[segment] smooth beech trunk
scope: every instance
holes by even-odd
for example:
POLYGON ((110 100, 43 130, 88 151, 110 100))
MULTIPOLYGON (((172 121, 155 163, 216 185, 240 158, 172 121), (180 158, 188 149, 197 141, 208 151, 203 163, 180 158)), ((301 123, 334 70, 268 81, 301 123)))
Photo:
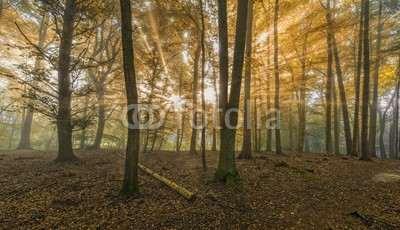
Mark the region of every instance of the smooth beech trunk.
MULTIPOLYGON (((246 38, 246 42, 245 71, 245 79, 244 106, 245 110, 244 117, 244 122, 243 143, 242 150, 238 158, 239 159, 252 159, 252 151, 251 130, 251 102, 250 104, 251 98, 250 96, 251 92, 251 70, 252 62, 251 64, 252 52, 252 32, 253 32, 252 28, 253 22, 252 24, 253 18, 253 0, 248 1, 247 26, 246 38)), ((257 132, 255 132, 254 139, 255 140, 257 139, 257 132)), ((254 104, 255 108, 255 112, 257 108, 255 103, 254 104)), ((257 146, 257 141, 254 142, 257 146)), ((258 129, 255 127, 255 131, 258 129)), ((256 116, 253 118, 256 119, 256 116)))
POLYGON ((245 47, 246 38, 247 16, 248 0, 238 0, 236 34, 234 55, 232 75, 232 80, 230 96, 228 102, 228 82, 229 68, 228 45, 227 5, 227 0, 218 0, 218 22, 220 49, 219 57, 220 59, 220 112, 220 123, 222 127, 220 138, 220 150, 218 167, 213 179, 220 181, 224 181, 229 184, 236 180, 240 179, 240 177, 236 167, 235 156, 235 147, 236 129, 229 128, 227 122, 233 127, 237 126, 238 120, 238 114, 234 112, 227 114, 228 110, 238 109, 240 97, 245 47))
POLYGON ((369 150, 368 133, 369 110, 370 88, 370 47, 369 42, 370 30, 369 26, 370 26, 369 20, 370 6, 370 0, 364 0, 364 43, 363 47, 364 53, 364 76, 362 104, 362 124, 361 145, 362 155, 361 159, 367 161, 371 160, 371 155, 369 150))
POLYGON ((377 157, 376 150, 377 123, 378 109, 378 104, 379 82, 379 76, 381 56, 381 40, 383 27, 382 18, 382 12, 383 4, 382 0, 379 0, 378 26, 377 33, 376 56, 373 78, 374 82, 373 83, 373 97, 370 112, 371 119, 370 117, 369 143, 369 151, 372 157, 377 157))
POLYGON ((353 137, 352 150, 351 155, 354 156, 358 156, 359 154, 359 140, 360 130, 359 132, 360 126, 360 96, 361 80, 362 66, 363 52, 363 48, 364 14, 364 5, 363 0, 362 0, 360 14, 359 30, 358 47, 357 65, 356 69, 355 84, 355 111, 354 116, 353 137))
POLYGON ((279 0, 275 0, 274 22, 274 65, 275 87, 275 116, 277 124, 275 128, 275 138, 276 154, 280 154, 279 155, 283 154, 281 143, 280 117, 280 82, 279 61, 279 40, 278 31, 279 9, 279 0))
POLYGON ((328 24, 327 37, 327 46, 328 52, 327 50, 328 56, 327 71, 327 75, 326 98, 326 127, 325 131, 326 139, 326 146, 325 151, 328 155, 332 154, 332 133, 331 135, 332 127, 332 96, 333 74, 333 52, 332 45, 333 47, 332 36, 332 29, 330 28, 333 24, 329 23, 332 19, 331 12, 330 13, 331 7, 331 0, 327 0, 327 14, 326 16, 328 24))

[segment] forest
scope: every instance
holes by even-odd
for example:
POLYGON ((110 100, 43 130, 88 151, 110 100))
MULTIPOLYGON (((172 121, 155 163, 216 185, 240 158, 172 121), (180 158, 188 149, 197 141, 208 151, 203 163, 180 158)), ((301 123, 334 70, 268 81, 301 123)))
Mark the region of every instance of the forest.
POLYGON ((48 0, 0 0, 0 229, 88 229, 128 228, 139 229, 400 229, 400 0, 394 0, 48 0))

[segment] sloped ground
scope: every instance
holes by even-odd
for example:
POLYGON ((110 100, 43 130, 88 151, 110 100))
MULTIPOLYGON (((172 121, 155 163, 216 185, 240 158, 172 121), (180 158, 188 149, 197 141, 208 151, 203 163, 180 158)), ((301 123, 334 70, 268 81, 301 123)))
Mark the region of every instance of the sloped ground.
POLYGON ((231 186, 211 181, 217 162, 217 153, 208 153, 209 170, 204 172, 202 168, 200 156, 189 156, 186 152, 181 154, 161 152, 141 156, 141 163, 198 195, 197 202, 190 203, 169 188, 140 171, 141 197, 137 199, 127 199, 118 196, 123 172, 124 154, 120 151, 77 151, 80 162, 65 164, 55 164, 51 161, 57 156, 54 152, 6 152, 0 153, 0 229, 61 228, 66 229, 78 228, 169 229, 224 229, 228 228, 241 229, 291 228, 296 229, 334 229, 338 228, 361 229, 400 229, 400 162, 375 159, 373 162, 363 162, 353 158, 328 157, 320 155, 306 154, 290 154, 286 156, 276 156, 270 153, 256 154, 255 160, 247 161, 238 161, 238 168, 244 180, 231 186))

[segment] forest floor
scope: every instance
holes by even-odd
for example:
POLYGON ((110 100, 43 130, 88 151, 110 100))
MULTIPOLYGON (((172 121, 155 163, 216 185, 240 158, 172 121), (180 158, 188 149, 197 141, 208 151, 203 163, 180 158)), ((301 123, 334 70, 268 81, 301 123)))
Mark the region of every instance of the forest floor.
POLYGON ((119 196, 123 173, 124 161, 124 151, 75 151, 82 161, 57 165, 51 161, 57 157, 55 152, 20 151, 0 152, 0 229, 62 228, 67 229, 84 228, 183 229, 287 229, 400 229, 400 161, 391 161, 375 159, 371 162, 365 162, 349 157, 334 157, 312 154, 289 154, 285 156, 277 156, 271 153, 263 153, 255 154, 255 160, 237 160, 238 169, 243 179, 239 182, 229 186, 211 181, 217 165, 217 153, 208 152, 209 169, 205 171, 201 168, 201 156, 191 156, 186 153, 161 152, 141 155, 140 163, 191 191, 197 193, 198 199, 191 204, 177 193, 140 170, 140 181, 141 197, 134 199, 127 199, 119 196))

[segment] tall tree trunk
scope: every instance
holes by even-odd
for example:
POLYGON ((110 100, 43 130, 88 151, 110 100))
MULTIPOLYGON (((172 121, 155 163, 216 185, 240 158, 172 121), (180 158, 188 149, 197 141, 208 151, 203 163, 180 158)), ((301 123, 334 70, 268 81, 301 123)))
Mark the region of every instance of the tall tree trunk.
POLYGON ((341 102, 343 117, 344 128, 345 134, 346 147, 347 155, 350 155, 352 151, 352 139, 350 121, 348 108, 345 89, 344 84, 342 71, 340 63, 340 59, 337 44, 333 27, 334 27, 332 17, 331 15, 331 21, 330 19, 331 26, 330 26, 333 45, 333 51, 334 55, 335 63, 337 78, 338 85, 341 102))
POLYGON ((340 155, 340 117, 339 113, 340 113, 338 105, 337 91, 334 79, 333 81, 333 85, 332 92, 333 90, 334 109, 334 154, 339 155, 340 155))
POLYGON ((218 110, 217 112, 219 98, 218 94, 216 77, 214 73, 213 78, 214 76, 213 83, 213 87, 216 100, 216 104, 213 109, 213 126, 212 143, 212 147, 211 151, 217 151, 217 135, 218 117, 218 110))
POLYGON ((228 73, 229 69, 228 46, 227 6, 227 0, 218 0, 218 16, 220 48, 220 101, 219 105, 221 110, 220 122, 222 127, 220 138, 220 151, 218 167, 213 179, 220 181, 224 181, 228 184, 240 178, 239 174, 236 168, 235 157, 235 146, 236 128, 238 121, 238 113, 230 113, 229 119, 225 119, 228 110, 234 109, 238 109, 239 105, 245 48, 246 38, 247 16, 248 0, 238 0, 236 33, 235 46, 233 65, 231 90, 230 94, 229 103, 228 102, 228 73), (234 127, 229 127, 226 122, 230 123, 229 125, 234 127))
POLYGON ((362 141, 362 155, 361 159, 367 161, 371 159, 371 155, 369 150, 368 135, 368 124, 369 112, 368 105, 369 107, 370 74, 370 57, 369 34, 369 25, 370 1, 368 0, 364 0, 364 45, 364 80, 363 89, 362 112, 362 135, 361 133, 362 141))
MULTIPOLYGON (((198 46, 195 53, 194 66, 194 71, 193 92, 193 111, 192 116, 193 126, 197 126, 197 110, 198 102, 197 98, 198 88, 198 80, 199 64, 201 52, 201 39, 198 39, 198 46)), ((197 129, 194 127, 192 127, 192 131, 191 138, 189 154, 197 154, 196 148, 197 136, 197 129)))
POLYGON ((275 116, 277 124, 275 129, 276 153, 279 154, 283 154, 281 143, 280 121, 280 82, 279 61, 279 43, 278 30, 279 8, 279 0, 275 0, 274 22, 274 64, 275 86, 275 116))
POLYGON ((331 155, 332 153, 332 137, 331 133, 332 127, 332 96, 333 74, 333 51, 332 32, 332 28, 331 30, 332 25, 333 24, 329 23, 332 19, 331 12, 330 13, 331 7, 331 0, 327 0, 327 14, 326 16, 328 24, 327 37, 328 60, 327 67, 327 75, 326 98, 326 127, 325 131, 326 139, 326 149, 325 147, 326 154, 331 155))
MULTIPOLYGON (((134 59, 134 54, 132 32, 132 19, 131 0, 120 0, 122 37, 123 57, 123 62, 125 81, 127 100, 127 106, 138 105, 138 96, 135 72, 134 59)), ((134 124, 133 115, 133 111, 132 109, 127 112, 128 121, 136 127, 128 129, 128 137, 126 151, 125 170, 123 183, 121 193, 125 195, 139 195, 138 172, 139 149, 140 135, 139 124, 134 124)))
MULTIPOLYGON (((176 153, 179 153, 180 135, 181 129, 183 128, 181 123, 182 119, 181 102, 179 102, 178 108, 176 108, 177 120, 178 124, 176 136, 176 153)), ((183 80, 183 69, 181 65, 179 84, 179 100, 181 100, 182 96, 183 80)))
POLYGON ((205 170, 207 169, 206 152, 206 130, 207 124, 205 111, 206 111, 205 90, 205 70, 206 60, 205 39, 205 22, 203 4, 203 0, 200 0, 200 8, 202 25, 201 32, 201 48, 202 58, 201 79, 201 86, 202 108, 202 130, 201 143, 202 161, 203 169, 205 170))
POLYGON ((61 42, 59 50, 58 80, 58 113, 57 120, 58 142, 58 155, 56 161, 60 162, 65 161, 77 160, 77 158, 73 152, 72 137, 71 110, 71 84, 70 73, 71 55, 73 38, 74 28, 74 21, 78 8, 76 0, 66 0, 65 9, 63 17, 63 28, 61 38, 61 42))
MULTIPOLYGON (((251 60, 252 56, 252 32, 253 32, 252 28, 253 22, 252 24, 253 16, 253 0, 248 0, 247 25, 246 37, 246 41, 245 72, 245 79, 244 106, 245 110, 244 119, 244 124, 243 143, 242 150, 237 159, 253 159, 252 155, 251 128, 251 102, 250 104, 251 98, 250 96, 251 92, 251 68, 252 64, 251 60)), ((254 139, 258 138, 255 134, 254 139)))
MULTIPOLYGON (((271 71, 270 73, 271 65, 271 59, 270 54, 271 56, 270 47, 270 43, 271 45, 270 38, 268 35, 267 42, 267 83, 266 81, 267 89, 267 122, 269 122, 272 118, 271 113, 272 109, 271 96, 271 71)), ((271 152, 272 150, 272 129, 269 127, 267 127, 267 133, 266 150, 267 152, 271 152)))
POLYGON ((377 157, 376 150, 376 139, 377 131, 376 133, 377 125, 378 102, 379 80, 379 75, 381 56, 381 37, 383 28, 382 19, 382 15, 383 1, 379 0, 378 27, 377 35, 376 54, 375 66, 374 70, 373 97, 370 112, 371 116, 370 120, 369 141, 369 150, 372 157, 377 157))
MULTIPOLYGON (((379 113, 380 127, 380 134, 379 141, 381 158, 382 158, 386 159, 387 157, 385 146, 384 138, 385 130, 386 126, 387 114, 390 108, 390 107, 394 107, 394 101, 397 97, 398 93, 399 85, 397 85, 395 91, 395 92, 391 98, 385 111, 379 113)), ((394 138, 394 133, 392 136, 392 126, 390 126, 390 133, 389 138, 391 143, 393 136, 394 138)), ((389 150, 389 155, 391 154, 392 150, 391 146, 389 150)))
POLYGON ((303 45, 301 61, 301 84, 300 93, 299 114, 299 121, 298 140, 298 144, 297 149, 300 153, 304 151, 304 146, 306 131, 306 60, 307 52, 308 38, 308 34, 307 32, 303 45))
POLYGON ((364 0, 362 0, 360 14, 359 32, 358 45, 358 49, 357 66, 355 80, 355 108, 354 119, 353 136, 352 151, 351 155, 354 156, 358 156, 359 154, 359 137, 360 133, 359 129, 360 121, 359 123, 360 105, 360 99, 361 77, 362 70, 363 48, 363 42, 364 20, 364 0))
MULTIPOLYGON (((23 121, 19 143, 17 149, 20 150, 25 150, 32 149, 30 140, 31 136, 31 130, 34 112, 35 102, 35 100, 31 99, 29 99, 28 106, 26 113, 25 119, 23 121)), ((45 24, 47 16, 45 12, 42 17, 39 30, 39 34, 38 49, 43 49, 46 38, 47 32, 47 28, 45 24)), ((41 59, 37 56, 35 62, 35 69, 37 70, 41 68, 41 59)), ((35 88, 38 84, 35 80, 34 84, 35 88)))

